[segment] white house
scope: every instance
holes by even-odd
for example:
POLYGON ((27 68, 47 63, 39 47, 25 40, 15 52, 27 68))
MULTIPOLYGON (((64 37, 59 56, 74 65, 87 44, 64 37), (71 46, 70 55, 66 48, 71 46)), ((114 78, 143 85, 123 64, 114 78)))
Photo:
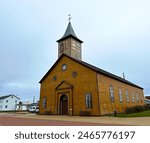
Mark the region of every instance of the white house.
POLYGON ((12 111, 16 110, 16 104, 19 104, 20 98, 12 94, 13 95, 0 96, 0 111, 12 111))
POLYGON ((150 99, 145 98, 145 104, 150 105, 150 99))

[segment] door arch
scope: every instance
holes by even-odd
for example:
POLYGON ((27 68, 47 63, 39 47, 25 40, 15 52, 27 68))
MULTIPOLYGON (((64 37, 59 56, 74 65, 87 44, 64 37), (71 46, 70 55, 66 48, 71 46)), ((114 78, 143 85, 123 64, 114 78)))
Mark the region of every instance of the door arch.
POLYGON ((68 96, 64 94, 60 97, 60 114, 63 115, 68 115, 68 96))

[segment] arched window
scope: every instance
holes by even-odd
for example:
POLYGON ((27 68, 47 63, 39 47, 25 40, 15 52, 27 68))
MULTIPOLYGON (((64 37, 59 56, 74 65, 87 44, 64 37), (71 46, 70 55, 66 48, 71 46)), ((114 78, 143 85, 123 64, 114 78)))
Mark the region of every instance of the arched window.
POLYGON ((129 97, 128 90, 126 90, 126 101, 129 102, 129 97))
POLYGON ((137 94, 136 92, 136 101, 139 102, 138 92, 137 94))
POLYGON ((132 102, 135 102, 134 97, 134 93, 132 91, 132 102))
POLYGON ((92 108, 92 97, 91 93, 86 93, 86 108, 88 109, 92 108))
POLYGON ((47 97, 43 97, 42 103, 42 107, 45 108, 46 108, 47 104, 47 97))
POLYGON ((122 91, 119 87, 118 93, 120 101, 121 103, 123 101, 122 96, 122 91))
POLYGON ((114 91, 112 86, 110 86, 110 98, 111 102, 114 102, 114 91))
POLYGON ((64 51, 64 44, 62 42, 60 45, 60 53, 63 53, 64 51))

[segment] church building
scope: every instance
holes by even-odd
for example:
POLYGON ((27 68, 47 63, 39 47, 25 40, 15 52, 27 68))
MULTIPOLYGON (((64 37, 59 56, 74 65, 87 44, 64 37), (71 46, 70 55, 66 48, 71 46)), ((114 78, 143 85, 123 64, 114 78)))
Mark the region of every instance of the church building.
POLYGON ((58 59, 40 81, 40 95, 39 114, 66 115, 85 115, 96 116, 110 114, 116 111, 117 113, 125 111, 126 107, 129 107, 137 105, 144 105, 144 95, 143 88, 121 77, 115 75, 104 70, 87 63, 82 60, 82 41, 76 36, 70 21, 63 36, 58 41, 57 39, 58 45, 58 59))

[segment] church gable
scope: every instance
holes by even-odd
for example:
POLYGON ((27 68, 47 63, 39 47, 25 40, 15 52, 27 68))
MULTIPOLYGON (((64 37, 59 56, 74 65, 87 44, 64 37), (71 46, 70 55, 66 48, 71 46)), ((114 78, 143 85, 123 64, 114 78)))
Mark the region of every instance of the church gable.
MULTIPOLYGON (((92 70, 88 67, 83 64, 80 63, 81 61, 71 57, 65 54, 62 54, 61 56, 54 64, 44 76, 40 81, 39 83, 42 83, 45 79, 49 77, 51 78, 53 78, 49 76, 52 76, 52 73, 55 73, 55 76, 57 71, 60 75, 61 72, 61 75, 64 75, 63 68, 63 63, 66 64, 67 62, 67 73, 68 71, 68 67, 71 71, 69 72, 73 72, 74 70, 77 71, 80 69, 80 73, 81 71, 84 72, 85 72, 85 69, 88 69, 88 71, 92 71, 93 73, 93 70, 92 70), (73 67, 72 66, 72 65, 77 65, 73 67), (77 64, 74 64, 75 63, 77 64), (84 69, 81 69, 82 68, 84 69)), ((82 74, 84 74, 83 72, 82 74)), ((88 74, 87 72, 86 74, 88 74)))
POLYGON ((73 85, 72 85, 66 81, 62 81, 56 88, 56 90, 68 89, 72 89, 73 87, 73 85))
POLYGON ((46 79, 49 74, 50 76, 50 74, 55 67, 56 67, 59 62, 63 57, 64 54, 62 55, 61 56, 53 65, 49 70, 43 77, 39 82, 40 83, 41 83, 46 79))

